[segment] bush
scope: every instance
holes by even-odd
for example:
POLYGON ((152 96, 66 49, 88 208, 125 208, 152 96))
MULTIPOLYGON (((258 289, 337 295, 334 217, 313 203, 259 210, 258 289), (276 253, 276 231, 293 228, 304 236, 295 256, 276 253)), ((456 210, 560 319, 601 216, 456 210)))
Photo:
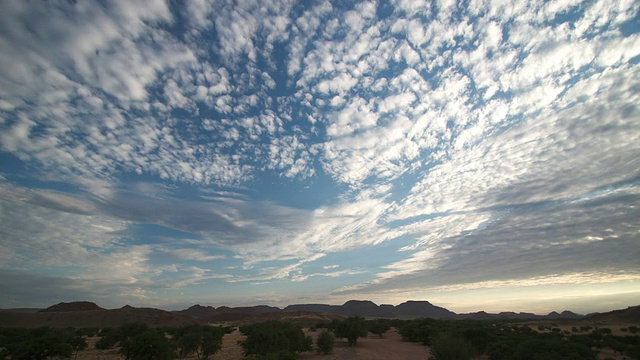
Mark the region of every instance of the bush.
MULTIPOLYGON (((42 360, 55 357, 62 358, 70 358, 74 349, 74 344, 79 343, 85 339, 76 336, 73 329, 53 329, 45 327, 36 329, 2 329, 2 342, 0 345, 0 357, 3 359, 9 357, 13 360, 42 360)), ((82 345, 75 345, 80 347, 82 345)))
POLYGON ((435 360, 469 360, 473 358, 474 354, 472 345, 461 336, 450 332, 439 334, 434 338, 431 347, 431 358, 435 360))
MULTIPOLYGON (((240 331, 248 337, 241 343, 247 356, 254 355, 267 356, 271 356, 279 354, 280 358, 292 356, 297 357, 297 353, 311 350, 312 341, 311 337, 305 335, 301 328, 293 324, 276 321, 269 321, 267 322, 241 327, 240 331)), ((261 359, 264 357, 257 357, 261 359)))
POLYGON ((317 348, 318 353, 321 353, 326 355, 331 353, 333 350, 335 339, 334 335, 330 331, 324 330, 319 336, 316 343, 318 350, 317 348))
POLYGON ((171 360, 176 358, 176 355, 174 347, 166 337, 164 333, 156 330, 149 329, 128 338, 120 343, 121 348, 120 352, 125 358, 125 360, 171 360))
POLYGON ((382 319, 377 319, 379 320, 374 320, 367 323, 368 331, 382 338, 383 334, 387 332, 391 327, 389 321, 382 319))
POLYGON ((106 335, 102 337, 94 344, 94 345, 96 349, 103 350, 112 349, 118 342, 118 341, 115 336, 111 335, 106 335))
POLYGON ((361 337, 366 337, 368 333, 367 327, 364 318, 357 316, 353 317, 350 317, 337 323, 335 331, 335 336, 339 338, 346 338, 350 346, 357 345, 357 339, 361 337))
POLYGON ((226 328, 200 325, 191 325, 175 329, 173 338, 177 345, 180 357, 187 357, 192 354, 195 353, 199 359, 206 360, 222 348, 222 341, 223 337, 226 332, 226 328))
POLYGON ((433 335, 443 331, 442 328, 443 322, 432 319, 420 319, 406 322, 400 325, 399 330, 400 335, 406 340, 413 342, 420 342, 426 345, 430 345, 431 338, 433 335))

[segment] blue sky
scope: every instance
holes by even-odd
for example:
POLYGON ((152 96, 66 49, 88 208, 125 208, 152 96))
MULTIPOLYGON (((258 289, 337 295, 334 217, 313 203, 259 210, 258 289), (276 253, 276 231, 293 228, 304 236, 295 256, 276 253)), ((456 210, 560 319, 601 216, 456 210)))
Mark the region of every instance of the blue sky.
POLYGON ((217 1, 12 1, 0 4, 0 287, 0 307, 46 306, 60 301, 91 300, 107 308, 131 304, 175 309, 198 303, 216 306, 318 302, 339 304, 351 298, 396 304, 408 299, 427 300, 455 311, 604 311, 640 303, 640 3, 632 0, 482 1, 438 1, 402 0, 371 2, 217 1))

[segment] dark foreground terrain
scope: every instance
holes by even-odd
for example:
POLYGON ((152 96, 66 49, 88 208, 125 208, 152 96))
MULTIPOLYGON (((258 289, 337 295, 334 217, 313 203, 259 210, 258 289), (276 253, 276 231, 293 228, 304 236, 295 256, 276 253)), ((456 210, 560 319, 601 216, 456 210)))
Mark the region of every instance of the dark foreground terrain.
MULTIPOLYGON (((0 311, 0 359, 29 360, 62 358, 85 359, 165 359, 325 359, 475 359, 508 360, 532 359, 569 360, 640 359, 640 306, 587 316, 551 317, 547 316, 524 320, 517 317, 509 319, 483 314, 484 320, 461 317, 396 319, 355 316, 316 312, 297 307, 284 311, 272 307, 219 308, 205 307, 197 305, 183 311, 171 312, 157 309, 126 307, 111 310, 103 309, 91 302, 59 303, 44 310, 20 309, 13 311, 0 311)), ((363 308, 351 307, 358 312, 363 308)))

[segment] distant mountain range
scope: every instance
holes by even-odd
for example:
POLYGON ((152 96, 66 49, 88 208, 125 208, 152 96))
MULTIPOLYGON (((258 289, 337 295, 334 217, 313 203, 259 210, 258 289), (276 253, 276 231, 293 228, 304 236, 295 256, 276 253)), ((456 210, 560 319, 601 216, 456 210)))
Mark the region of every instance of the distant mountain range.
POLYGON ((502 312, 497 314, 491 314, 483 311, 474 313, 462 314, 457 314, 445 308, 434 305, 427 301, 408 301, 396 306, 385 304, 379 305, 367 300, 351 300, 341 305, 315 304, 300 304, 290 305, 282 309, 264 305, 249 307, 238 307, 232 308, 224 306, 219 308, 208 306, 195 305, 187 309, 174 312, 180 314, 190 316, 197 319, 209 321, 234 321, 260 314, 270 313, 305 312, 331 314, 343 316, 362 316, 368 318, 394 318, 405 319, 424 318, 447 319, 474 319, 478 320, 497 319, 532 320, 580 319, 584 316, 568 311, 563 311, 562 313, 552 312, 546 315, 538 315, 531 313, 502 312))
POLYGON ((194 305, 184 310, 170 312, 152 308, 138 308, 127 305, 121 308, 108 310, 100 307, 94 303, 85 301, 56 304, 45 309, 0 309, 0 327, 38 327, 42 326, 63 327, 71 326, 80 327, 115 327, 127 322, 137 321, 146 323, 152 326, 173 325, 183 325, 193 323, 218 322, 226 321, 237 325, 270 320, 296 321, 310 326, 318 322, 327 322, 337 318, 356 315, 368 318, 396 318, 403 319, 426 318, 446 319, 503 320, 578 320, 593 323, 640 323, 640 306, 636 306, 604 313, 595 313, 584 316, 568 311, 550 313, 546 315, 538 315, 531 313, 504 312, 492 314, 483 311, 464 314, 457 314, 442 307, 436 306, 427 301, 408 301, 396 306, 383 304, 379 305, 367 300, 352 300, 340 305, 316 304, 297 304, 288 306, 283 309, 265 305, 242 307, 228 307, 224 306, 217 308, 210 306, 194 305))
POLYGON ((118 309, 104 309, 92 302, 71 302, 69 303, 60 303, 38 311, 23 311, 19 309, 15 311, 11 309, 0 311, 0 327, 12 327, 29 328, 48 327, 63 328, 67 327, 88 328, 117 327, 130 322, 141 322, 153 326, 178 326, 201 323, 200 321, 191 317, 153 308, 137 308, 127 305, 118 309))
POLYGON ((433 305, 427 301, 408 301, 396 306, 384 304, 379 306, 370 301, 355 300, 351 300, 342 305, 306 304, 289 305, 282 311, 306 311, 331 313, 346 316, 355 316, 389 318, 417 318, 424 317, 442 319, 451 318, 455 318, 456 314, 444 308, 433 305))

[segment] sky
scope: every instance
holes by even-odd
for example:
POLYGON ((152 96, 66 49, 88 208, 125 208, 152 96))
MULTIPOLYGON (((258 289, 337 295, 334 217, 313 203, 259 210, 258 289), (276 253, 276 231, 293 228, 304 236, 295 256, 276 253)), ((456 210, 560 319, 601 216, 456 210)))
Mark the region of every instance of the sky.
POLYGON ((123 0, 39 1, 6 0, 0 5, 0 308, 46 307, 61 301, 88 300, 110 309, 128 304, 180 310, 196 303, 215 306, 311 303, 341 304, 352 298, 396 305, 407 300, 426 300, 454 311, 606 311, 640 304, 640 2, 632 0, 465 0, 304 1, 276 0, 208 1, 123 0))

